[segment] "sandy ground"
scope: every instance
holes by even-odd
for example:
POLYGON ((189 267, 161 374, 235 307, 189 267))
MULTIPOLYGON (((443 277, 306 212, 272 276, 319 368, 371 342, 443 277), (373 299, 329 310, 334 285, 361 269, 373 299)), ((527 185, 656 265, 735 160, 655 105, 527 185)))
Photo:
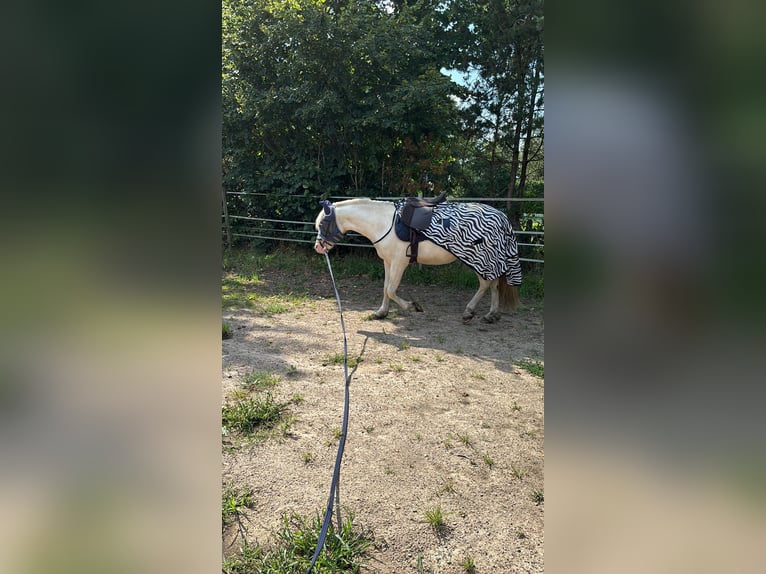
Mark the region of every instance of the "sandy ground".
MULTIPOLYGON (((544 503, 535 502, 534 492, 544 490, 544 382, 513 363, 523 359, 543 360, 544 341, 542 312, 532 302, 493 325, 482 324, 478 317, 465 326, 459 318, 473 291, 435 286, 402 286, 399 294, 422 303, 425 312, 402 315, 394 303, 390 317, 378 322, 368 317, 380 305, 382 282, 348 278, 340 283, 350 358, 362 357, 352 379, 349 428, 341 474, 341 501, 343 510, 353 512, 357 524, 374 532, 375 545, 361 571, 368 573, 416 573, 419 555, 425 572, 460 574, 465 556, 473 557, 477 573, 544 572, 544 503), (424 516, 438 504, 444 513, 447 531, 437 536, 424 516)), ((265 545, 286 512, 312 516, 325 509, 343 410, 343 367, 327 359, 343 350, 337 305, 328 277, 319 276, 301 287, 310 297, 286 312, 268 316, 242 310, 224 310, 223 318, 233 329, 233 338, 223 341, 223 400, 240 387, 247 372, 264 370, 282 377, 273 392, 277 399, 286 402, 298 394, 303 400, 288 407, 295 420, 288 435, 244 444, 235 437, 223 437, 223 483, 254 489, 256 506, 246 513, 247 538, 265 545)), ((266 273, 263 290, 274 294, 290 282, 266 273)), ((224 532, 224 554, 237 551, 236 528, 224 532)), ((484 314, 490 303, 488 295, 478 309, 484 314)))

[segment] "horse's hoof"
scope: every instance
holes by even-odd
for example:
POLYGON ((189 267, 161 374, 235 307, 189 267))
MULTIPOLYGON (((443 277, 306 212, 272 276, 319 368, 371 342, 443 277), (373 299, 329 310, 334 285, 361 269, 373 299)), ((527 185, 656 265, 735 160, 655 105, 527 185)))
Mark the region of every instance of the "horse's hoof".
POLYGON ((371 318, 376 320, 380 320, 384 319, 387 315, 389 313, 382 313, 376 312, 371 314, 371 318))
POLYGON ((462 317, 462 323, 467 324, 474 318, 475 314, 473 313, 464 313, 462 317))
POLYGON ((413 307, 416 312, 423 312, 423 310, 422 306, 418 303, 414 301, 413 300, 412 305, 413 307))
POLYGON ((489 324, 494 323, 500 320, 500 315, 498 314, 489 314, 487 315, 482 317, 481 321, 484 323, 488 323, 489 324))

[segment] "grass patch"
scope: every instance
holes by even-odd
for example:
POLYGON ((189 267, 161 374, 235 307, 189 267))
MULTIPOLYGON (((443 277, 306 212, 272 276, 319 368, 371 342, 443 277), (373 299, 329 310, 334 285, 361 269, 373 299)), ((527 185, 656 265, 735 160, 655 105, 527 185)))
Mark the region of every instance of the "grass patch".
POLYGON ((488 466, 490 470, 493 468, 495 463, 493 458, 488 454, 483 454, 483 459, 484 463, 488 466))
POLYGON ((461 563, 461 566, 466 574, 475 574, 476 570, 475 569, 475 564, 473 558, 468 554, 461 563))
POLYGON ((222 338, 223 340, 228 339, 232 337, 232 330, 231 325, 227 324, 229 323, 222 323, 222 338))
POLYGON ((533 360, 526 359, 522 360, 514 361, 515 365, 525 370, 531 374, 540 378, 544 378, 544 364, 539 361, 533 360))
POLYGON ((445 516, 439 503, 434 508, 425 512, 425 517, 428 523, 436 534, 442 534, 448 529, 445 520, 445 516))
POLYGON ((437 495, 446 494, 454 494, 455 492, 454 480, 450 479, 443 484, 436 492, 437 495))
POLYGON ((227 484, 222 490, 222 521, 223 525, 229 525, 234 519, 238 519, 242 514, 244 508, 254 508, 255 504, 253 497, 253 491, 249 489, 239 489, 227 484))
POLYGON ((527 471, 523 470, 519 468, 514 465, 511 465, 511 475, 515 478, 519 480, 523 479, 527 474, 527 471))
POLYGON ((456 437, 460 442, 466 446, 471 447, 472 445, 472 441, 468 434, 462 434, 456 433, 455 435, 456 437))
POLYGON ((478 288, 478 280, 475 273, 469 267, 458 261, 449 264, 440 266, 429 266, 425 265, 419 266, 412 265, 407 268, 403 277, 408 283, 416 285, 431 285, 435 284, 451 286, 462 288, 478 288))
POLYGON ((250 389, 263 390, 273 388, 280 381, 280 377, 277 375, 266 371, 258 370, 245 374, 242 385, 250 389))
MULTIPOLYGON (((244 545, 237 554, 229 557, 223 562, 222 568, 223 574, 305 574, 310 562, 319 537, 321 522, 319 515, 309 519, 294 514, 283 518, 283 526, 274 534, 275 542, 271 548, 264 548, 259 545, 244 545)), ((372 532, 354 525, 353 516, 348 516, 341 526, 340 531, 336 531, 335 525, 331 523, 324 547, 313 570, 314 574, 332 574, 340 572, 358 572, 374 539, 372 532)))
POLYGON ((222 281, 222 307, 226 309, 239 308, 249 309, 260 315, 271 316, 287 312, 308 301, 308 297, 289 293, 281 293, 277 295, 269 295, 258 292, 256 288, 262 281, 234 275, 228 275, 222 281))
MULTIPOLYGON (((324 358, 322 362, 322 366, 335 365, 343 365, 344 361, 344 353, 334 353, 336 354, 329 355, 324 358)), ((363 361, 363 357, 349 357, 347 363, 349 368, 354 368, 363 361)))
MULTIPOLYGON (((260 281, 260 276, 266 271, 280 271, 303 276, 310 274, 319 274, 326 275, 327 271, 324 257, 318 257, 310 246, 285 245, 268 250, 262 248, 245 246, 226 249, 223 253, 223 270, 228 273, 235 274, 253 281, 260 281)), ((447 265, 436 266, 418 265, 409 266, 404 274, 402 283, 416 285, 439 285, 474 289, 478 288, 478 280, 475 273, 461 262, 456 261, 447 265)), ((331 255, 334 276, 338 279, 363 277, 372 280, 383 280, 385 273, 383 263, 372 250, 338 247, 331 255)), ((544 299, 544 276, 540 271, 525 273, 519 292, 520 296, 529 299, 544 299)))
POLYGON ((275 402, 270 393, 264 398, 251 397, 244 393, 236 393, 229 403, 222 405, 222 425, 226 432, 235 432, 245 435, 250 435, 261 429, 270 429, 275 427, 280 421, 282 417, 284 406, 275 402))
POLYGON ((544 494, 541 490, 535 489, 532 494, 533 501, 538 505, 539 505, 544 502, 544 494))

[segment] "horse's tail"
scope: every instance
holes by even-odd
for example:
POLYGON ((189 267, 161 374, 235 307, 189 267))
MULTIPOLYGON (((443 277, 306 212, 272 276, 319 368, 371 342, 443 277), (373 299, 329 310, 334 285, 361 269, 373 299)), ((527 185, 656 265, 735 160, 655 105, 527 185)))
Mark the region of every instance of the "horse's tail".
POLYGON ((508 283, 505 277, 499 277, 500 310, 505 312, 515 310, 520 307, 520 301, 517 287, 508 283))

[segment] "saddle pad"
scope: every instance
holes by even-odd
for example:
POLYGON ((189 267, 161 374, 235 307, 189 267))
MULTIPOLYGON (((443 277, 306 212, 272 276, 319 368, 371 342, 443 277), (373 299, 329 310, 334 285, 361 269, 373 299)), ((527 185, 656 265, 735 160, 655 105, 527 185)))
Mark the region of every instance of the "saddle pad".
MULTIPOLYGON (((410 242, 410 236, 411 228, 406 225, 401 219, 400 215, 397 211, 397 216, 395 219, 395 232, 397 236, 400 240, 410 242)), ((421 232, 416 230, 416 233, 419 241, 427 239, 425 235, 421 232)))
MULTIPOLYGON (((436 206, 430 226, 422 233, 431 241, 448 251, 479 274, 484 280, 491 280, 505 276, 508 283, 517 286, 523 282, 515 235, 505 214, 488 205, 476 203, 459 203, 445 202, 436 206)), ((403 202, 397 206, 397 214, 401 213, 403 202)))

